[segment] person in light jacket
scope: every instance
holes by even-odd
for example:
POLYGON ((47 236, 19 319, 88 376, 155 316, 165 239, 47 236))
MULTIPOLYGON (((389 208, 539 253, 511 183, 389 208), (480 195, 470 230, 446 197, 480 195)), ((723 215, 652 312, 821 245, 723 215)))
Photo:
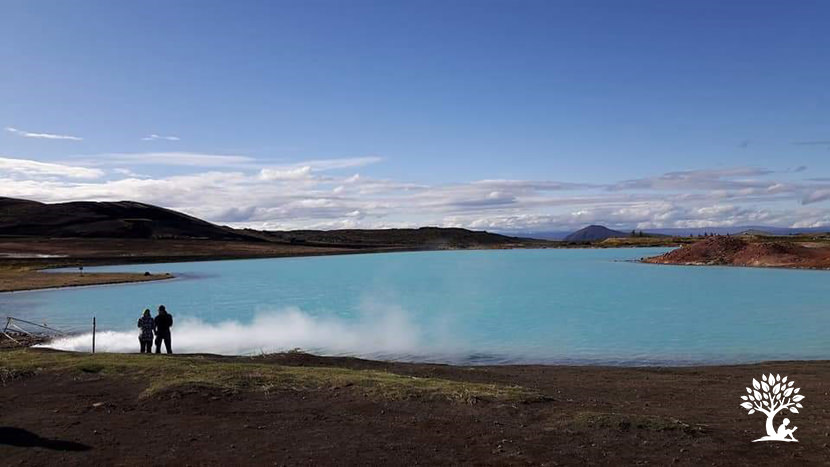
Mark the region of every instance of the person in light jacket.
POLYGON ((139 338, 140 346, 140 353, 152 353, 152 349, 154 334, 155 323, 153 318, 149 309, 145 309, 142 316, 138 320, 137 325, 140 330, 139 338))

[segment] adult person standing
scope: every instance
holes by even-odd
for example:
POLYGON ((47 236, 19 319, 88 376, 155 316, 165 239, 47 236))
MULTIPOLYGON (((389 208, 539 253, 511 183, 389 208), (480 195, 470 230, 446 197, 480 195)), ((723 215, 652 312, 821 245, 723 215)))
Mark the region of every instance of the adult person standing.
POLYGON ((137 325, 140 330, 139 340, 140 344, 140 353, 152 353, 152 349, 155 324, 154 320, 149 309, 145 309, 142 316, 138 320, 137 325))
POLYGON ((171 334, 170 330, 173 325, 173 316, 167 312, 164 305, 160 305, 158 308, 158 313, 154 321, 156 338, 155 341, 157 354, 161 353, 161 343, 164 342, 167 354, 172 354, 171 345, 171 334))

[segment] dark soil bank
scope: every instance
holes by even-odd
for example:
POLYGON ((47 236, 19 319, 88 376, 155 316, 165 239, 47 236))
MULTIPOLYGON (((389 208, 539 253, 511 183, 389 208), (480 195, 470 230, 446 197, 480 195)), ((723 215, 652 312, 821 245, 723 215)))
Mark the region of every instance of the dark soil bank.
POLYGON ((830 362, 794 362, 725 367, 667 369, 531 366, 471 367, 386 363, 291 354, 263 358, 268 364, 373 369, 415 376, 524 386, 547 396, 523 402, 457 401, 411 397, 400 400, 382 398, 348 386, 312 390, 236 391, 197 385, 140 396, 146 385, 134 375, 102 374, 91 368, 86 372, 46 371, 4 376, 0 393, 0 465, 341 465, 588 465, 827 465, 830 461, 830 362), (795 379, 806 397, 802 413, 790 415, 801 443, 751 443, 764 434, 764 418, 761 414, 750 415, 738 405, 752 379, 770 371, 795 379))

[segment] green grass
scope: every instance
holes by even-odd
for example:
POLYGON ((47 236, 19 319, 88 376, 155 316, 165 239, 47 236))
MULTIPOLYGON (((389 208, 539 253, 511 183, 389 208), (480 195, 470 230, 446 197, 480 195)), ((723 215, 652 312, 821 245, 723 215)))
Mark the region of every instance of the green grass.
POLYGON ((181 387, 213 387, 227 390, 268 392, 274 390, 289 389, 303 391, 345 389, 361 392, 369 396, 394 400, 418 398, 441 399, 470 403, 482 400, 512 401, 519 402, 539 399, 539 394, 518 386, 472 383, 435 378, 421 378, 374 370, 359 370, 331 367, 289 366, 259 362, 242 357, 235 361, 220 360, 204 356, 165 356, 134 354, 90 354, 23 349, 0 352, 0 373, 7 375, 22 375, 41 372, 96 373, 110 377, 130 378, 147 383, 141 397, 149 397, 164 391, 181 387))

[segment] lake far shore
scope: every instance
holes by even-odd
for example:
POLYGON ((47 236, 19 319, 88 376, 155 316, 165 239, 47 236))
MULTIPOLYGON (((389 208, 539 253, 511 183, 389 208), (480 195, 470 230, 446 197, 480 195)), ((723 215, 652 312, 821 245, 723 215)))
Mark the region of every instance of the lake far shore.
POLYGON ((388 252, 393 251, 421 251, 413 248, 367 248, 357 249, 264 244, 226 241, 195 240, 78 239, 1 239, 0 244, 0 293, 84 286, 121 284, 172 279, 173 275, 166 272, 149 274, 121 272, 55 272, 46 270, 85 267, 232 260, 276 258, 388 252))
MULTIPOLYGON (((720 266, 820 270, 830 270, 830 261, 810 261, 794 260, 794 255, 758 255, 750 261, 737 261, 719 256, 712 258, 708 251, 713 243, 743 242, 739 239, 720 236, 702 240, 693 244, 666 238, 614 238, 596 243, 574 243, 550 242, 542 243, 486 245, 462 247, 422 247, 402 246, 344 247, 271 244, 204 240, 90 239, 0 239, 0 293, 84 286, 109 285, 172 279, 173 275, 169 273, 144 274, 120 272, 96 273, 50 272, 44 275, 43 270, 85 266, 104 266, 277 258, 404 252, 435 251, 525 249, 582 249, 682 247, 663 255, 643 258, 634 261, 649 264, 693 266, 720 266)), ((827 257, 830 248, 824 243, 800 249, 814 257, 822 252, 827 257)), ((799 242, 788 243, 786 248, 798 248, 799 242)))
POLYGON ((463 247, 443 246, 371 246, 353 247, 320 246, 185 239, 154 240, 146 239, 0 238, 0 293, 79 286, 107 285, 170 279, 174 275, 163 273, 146 276, 142 274, 114 272, 104 273, 42 272, 51 269, 103 266, 258 259, 400 252, 566 248, 639 248, 654 247, 653 242, 637 241, 626 243, 617 241, 606 244, 560 244, 542 241, 527 243, 467 246, 463 247))

